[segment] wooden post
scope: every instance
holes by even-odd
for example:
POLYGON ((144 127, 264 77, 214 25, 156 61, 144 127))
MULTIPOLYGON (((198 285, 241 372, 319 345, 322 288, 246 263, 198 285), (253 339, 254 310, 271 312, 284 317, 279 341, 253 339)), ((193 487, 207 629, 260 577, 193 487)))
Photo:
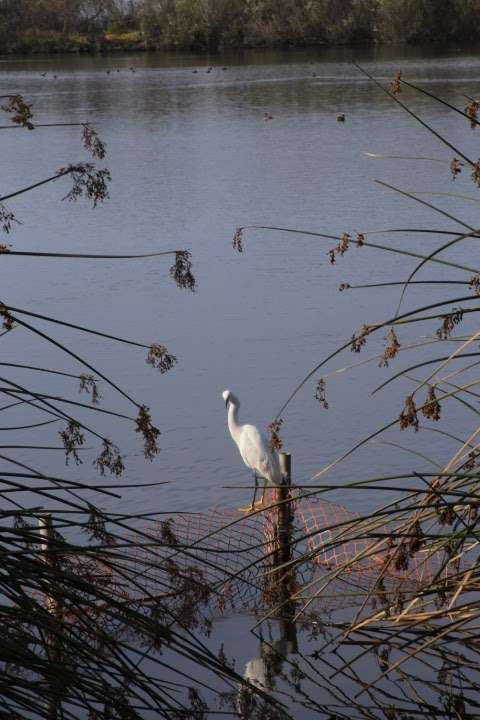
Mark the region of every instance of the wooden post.
MULTIPOLYGON (((52 577, 55 573, 56 561, 51 547, 53 539, 53 529, 52 518, 49 513, 43 513, 38 516, 38 525, 40 538, 44 541, 40 543, 40 548, 43 562, 49 566, 52 577)), ((57 720, 58 716, 58 703, 55 696, 55 692, 53 689, 45 700, 45 720, 57 720)), ((58 663, 59 645, 58 639, 55 635, 47 636, 47 649, 49 663, 58 663)), ((60 608, 58 600, 54 595, 49 593, 46 598, 46 606, 49 613, 54 617, 58 617, 60 608)), ((53 588, 53 581, 50 581, 51 588, 53 588)))
MULTIPOLYGON (((279 505, 278 510, 278 541, 279 545, 278 560, 280 566, 292 560, 292 542, 294 513, 293 505, 289 500, 291 496, 291 453, 279 452, 279 459, 282 476, 282 484, 279 489, 278 496, 279 505)), ((297 653, 297 638, 295 624, 293 620, 295 613, 295 603, 290 600, 295 577, 295 571, 290 569, 283 569, 280 579, 280 594, 283 604, 280 622, 280 633, 282 641, 287 642, 286 653, 297 653)))

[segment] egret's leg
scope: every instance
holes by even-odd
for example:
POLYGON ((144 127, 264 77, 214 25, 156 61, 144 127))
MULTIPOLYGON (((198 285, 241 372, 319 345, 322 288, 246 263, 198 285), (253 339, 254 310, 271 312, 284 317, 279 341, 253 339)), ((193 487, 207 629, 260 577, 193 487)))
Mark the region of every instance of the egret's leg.
POLYGON ((251 507, 252 511, 254 509, 256 502, 256 497, 258 490, 258 480, 256 472, 254 472, 254 483, 255 485, 253 497, 251 507))
POLYGON ((258 490, 258 481, 256 473, 254 471, 254 486, 255 484, 253 498, 250 506, 245 508, 238 508, 239 511, 246 513, 252 512, 254 510, 256 497, 258 490))
POLYGON ((261 499, 256 503, 255 504, 255 508, 259 508, 263 506, 267 487, 267 482, 264 478, 263 481, 263 486, 261 499))

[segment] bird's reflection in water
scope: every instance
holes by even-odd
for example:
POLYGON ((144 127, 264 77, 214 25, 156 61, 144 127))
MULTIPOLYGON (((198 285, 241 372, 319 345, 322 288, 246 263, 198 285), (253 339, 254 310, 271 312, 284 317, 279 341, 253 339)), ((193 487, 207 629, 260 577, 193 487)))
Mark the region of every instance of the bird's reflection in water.
POLYGON ((297 654, 298 649, 296 625, 290 618, 281 618, 278 625, 279 635, 277 640, 266 641, 260 637, 259 651, 258 655, 247 662, 243 677, 247 683, 240 687, 237 698, 237 709, 239 716, 242 720, 259 720, 266 717, 270 720, 281 720, 288 717, 281 707, 271 702, 268 697, 269 693, 275 690, 275 679, 282 675, 284 662, 288 656, 297 654), (260 691, 264 696, 259 695, 256 690, 260 691))

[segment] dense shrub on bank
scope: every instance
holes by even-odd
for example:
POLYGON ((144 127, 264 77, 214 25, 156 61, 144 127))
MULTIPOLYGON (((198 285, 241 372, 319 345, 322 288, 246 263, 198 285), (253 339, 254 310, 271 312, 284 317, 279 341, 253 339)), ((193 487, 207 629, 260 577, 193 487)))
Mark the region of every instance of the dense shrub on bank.
POLYGON ((98 0, 90 0, 88 4, 67 0, 0 0, 0 51, 34 51, 177 48, 218 50, 227 47, 293 46, 374 42, 467 41, 475 40, 480 30, 480 0, 362 0, 230 0, 98 0))

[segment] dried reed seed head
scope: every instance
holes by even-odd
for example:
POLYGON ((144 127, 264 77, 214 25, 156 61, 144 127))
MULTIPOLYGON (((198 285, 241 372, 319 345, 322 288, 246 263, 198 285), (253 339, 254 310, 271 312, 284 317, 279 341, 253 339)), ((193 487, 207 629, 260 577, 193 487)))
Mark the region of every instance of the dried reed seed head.
POLYGON ((385 339, 386 339, 388 344, 385 348, 383 355, 379 363, 379 367, 389 367, 389 361, 396 357, 401 346, 396 335, 394 328, 392 326, 388 332, 385 339))
POLYGON ((406 397, 405 401, 405 405, 399 417, 400 429, 402 431, 411 426, 414 427, 414 431, 418 431, 419 422, 417 416, 417 410, 413 398, 413 394, 411 394, 406 397))
POLYGON ((464 165, 457 160, 459 159, 454 158, 450 163, 450 169, 452 177, 452 180, 455 180, 457 175, 461 173, 461 165, 464 165))
POLYGON ((358 233, 357 231, 356 236, 356 246, 358 247, 362 247, 365 243, 365 237, 363 233, 358 233))
POLYGON ((324 409, 328 409, 329 405, 326 399, 325 394, 325 378, 319 378, 316 385, 315 395, 315 399, 322 405, 324 409))
POLYGON ((413 526, 411 536, 408 545, 408 549, 410 557, 413 557, 422 547, 424 543, 424 534, 419 521, 416 520, 413 526))
MULTIPOLYGON (((449 526, 453 525, 456 516, 454 511, 453 506, 448 503, 443 502, 439 499, 435 506, 439 524, 442 526, 449 526)), ((445 550, 447 551, 447 546, 445 546, 445 550)))
POLYGON ((64 430, 59 432, 61 438, 63 443, 66 455, 65 460, 67 466, 69 463, 70 456, 72 456, 77 466, 83 462, 78 455, 77 448, 83 445, 85 439, 83 434, 80 430, 80 424, 74 420, 70 420, 67 426, 64 430))
POLYGON ((348 233, 344 233, 340 236, 338 244, 332 249, 327 252, 331 264, 335 264, 337 255, 343 256, 349 248, 351 237, 348 233))
POLYGON ((11 122, 31 130, 35 129, 31 119, 33 115, 31 110, 31 106, 25 103, 21 95, 15 95, 9 98, 9 102, 4 106, 1 107, 5 112, 13 114, 11 118, 11 122))
POLYGON ((0 303, 0 315, 3 319, 3 327, 6 331, 10 331, 14 326, 14 320, 7 308, 3 303, 0 303))
POLYGON ((344 283, 340 284, 338 289, 340 293, 348 289, 350 289, 351 285, 347 283, 344 283))
POLYGON ((94 158, 103 159, 106 154, 106 147, 105 143, 101 141, 97 133, 89 123, 83 124, 82 138, 84 147, 94 158))
POLYGON ((170 518, 164 521, 160 521, 160 536, 162 541, 165 545, 172 546, 176 546, 180 543, 175 533, 173 528, 174 520, 170 518))
POLYGON ((240 253, 244 252, 243 251, 243 232, 244 228, 242 227, 238 227, 235 232, 232 242, 232 247, 240 253))
POLYGON ((469 285, 470 289, 474 290, 477 295, 480 295, 480 275, 478 274, 471 276, 471 277, 469 281, 469 285))
POLYGON ((366 342, 366 338, 370 332, 370 327, 367 325, 363 325, 358 332, 353 334, 352 336, 350 348, 352 352, 359 353, 362 349, 366 342))
POLYGON ((12 223, 20 224, 20 221, 17 220, 13 212, 3 204, 0 204, 0 223, 4 232, 7 234, 9 234, 12 228, 12 223))
POLYGON ((479 107, 479 103, 475 100, 471 100, 471 102, 466 106, 464 111, 466 115, 470 122, 471 129, 475 129, 477 122, 478 111, 479 107))
POLYGON ((192 254, 186 250, 182 250, 175 252, 175 261, 170 270, 170 274, 174 279, 178 287, 191 290, 193 292, 195 289, 196 281, 191 271, 192 265, 190 258, 192 254))
POLYGON ((209 709, 208 705, 203 699, 198 691, 194 688, 190 687, 188 691, 188 701, 190 706, 189 711, 189 716, 194 720, 206 720, 209 709))
POLYGON ((95 166, 91 163, 80 163, 78 164, 71 164, 57 171, 57 176, 60 177, 67 175, 71 175, 72 179, 72 188, 62 199, 64 200, 75 201, 84 196, 92 201, 94 208, 98 202, 102 202, 109 197, 107 184, 111 181, 111 175, 108 169, 97 170, 95 166))
POLYGON ((408 570, 410 558, 406 543, 402 541, 398 547, 396 551, 394 561, 394 565, 395 569, 400 571, 404 571, 408 570))
POLYGON ((450 336, 454 329, 456 325, 460 324, 463 318, 464 310, 460 308, 454 308, 453 312, 443 316, 443 321, 441 326, 437 329, 436 334, 438 338, 442 340, 446 339, 450 336))
POLYGON ((345 252, 349 249, 349 245, 351 240, 351 236, 347 233, 343 233, 338 244, 336 248, 337 254, 343 256, 345 252))
POLYGON ((93 375, 81 374, 79 377, 80 380, 79 385, 79 392, 85 392, 91 396, 91 401, 93 405, 97 405, 101 396, 98 390, 97 381, 93 375))
POLYGON ((11 245, 9 244, 0 244, 0 254, 6 254, 11 252, 10 247, 11 249, 11 245))
POLYGON ((151 418, 148 406, 142 405, 139 410, 136 420, 136 428, 135 432, 141 433, 144 439, 144 455, 146 459, 151 460, 158 454, 159 450, 156 440, 160 433, 159 429, 152 425, 151 418))
POLYGON ((168 352, 168 351, 164 346, 157 344, 152 344, 149 348, 146 360, 146 363, 159 370, 161 374, 168 372, 177 362, 176 357, 168 352))
POLYGON ((390 82, 389 87, 389 91, 394 95, 400 94, 402 91, 401 82, 401 78, 402 74, 401 71, 398 71, 395 76, 393 80, 390 82))
POLYGON ((439 421, 441 412, 441 406, 436 397, 435 390, 435 386, 430 386, 429 385, 425 402, 421 409, 421 411, 425 418, 435 421, 439 421))
POLYGON ((280 430, 283 423, 283 419, 279 419, 273 421, 269 426, 269 448, 272 453, 275 450, 279 451, 283 446, 282 440, 279 435, 280 430))
POLYGON ((473 165, 473 169, 471 173, 471 176, 477 187, 480 187, 480 159, 479 161, 473 165))
POLYGON ((93 463, 99 473, 103 476, 106 474, 106 470, 117 477, 121 476, 125 468, 119 448, 108 439, 104 439, 102 451, 93 463))
POLYGON ((89 535, 90 539, 100 541, 106 545, 111 546, 115 544, 115 538, 106 528, 107 519, 103 512, 94 506, 89 504, 90 513, 86 524, 83 530, 89 535))
POLYGON ((480 451, 471 450, 468 455, 468 459, 467 460, 463 465, 463 469, 469 471, 469 470, 473 470, 477 465, 477 458, 479 457, 480 451))

